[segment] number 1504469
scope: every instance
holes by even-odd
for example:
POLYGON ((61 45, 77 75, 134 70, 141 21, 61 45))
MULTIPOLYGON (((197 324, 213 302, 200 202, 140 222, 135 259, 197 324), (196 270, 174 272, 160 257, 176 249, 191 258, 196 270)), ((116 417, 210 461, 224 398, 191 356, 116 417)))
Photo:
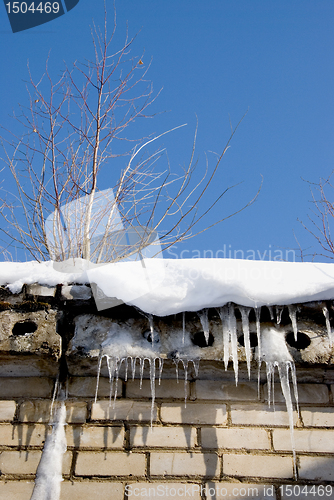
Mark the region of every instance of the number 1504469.
POLYGON ((38 14, 51 14, 49 13, 58 14, 60 7, 58 2, 21 2, 15 1, 6 3, 6 6, 8 14, 19 14, 19 13, 23 14, 27 13, 38 14))

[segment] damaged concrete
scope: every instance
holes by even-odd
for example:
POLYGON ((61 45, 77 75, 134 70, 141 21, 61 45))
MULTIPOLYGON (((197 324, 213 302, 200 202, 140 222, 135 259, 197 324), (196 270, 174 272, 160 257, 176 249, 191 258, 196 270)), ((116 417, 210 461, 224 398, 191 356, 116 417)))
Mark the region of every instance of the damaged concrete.
MULTIPOLYGON (((209 363, 214 371, 222 370, 223 348, 222 325, 217 309, 209 309, 208 314, 210 337, 207 345, 198 314, 191 312, 164 317, 150 317, 137 309, 123 304, 101 312, 97 312, 91 288, 87 285, 69 284, 50 287, 33 284, 24 287, 20 294, 12 294, 3 286, 0 290, 0 376, 15 376, 24 374, 53 376, 58 373, 60 359, 66 360, 64 365, 70 375, 95 376, 99 354, 102 348, 119 348, 126 341, 128 356, 163 357, 174 370, 174 361, 179 358, 200 359, 202 364, 209 363)), ((314 302, 295 305, 298 325, 298 337, 296 343, 287 305, 261 309, 261 328, 273 327, 281 331, 285 338, 290 352, 297 366, 322 365, 327 368, 333 365, 334 349, 330 344, 323 309, 328 308, 330 321, 333 322, 333 305, 329 302, 314 302)), ((246 359, 240 310, 235 305, 238 340, 238 355, 241 372, 246 359)), ((257 346, 255 312, 250 310, 250 336, 252 351, 252 362, 256 365, 257 346)), ((107 376, 106 365, 102 370, 102 375, 107 376)))

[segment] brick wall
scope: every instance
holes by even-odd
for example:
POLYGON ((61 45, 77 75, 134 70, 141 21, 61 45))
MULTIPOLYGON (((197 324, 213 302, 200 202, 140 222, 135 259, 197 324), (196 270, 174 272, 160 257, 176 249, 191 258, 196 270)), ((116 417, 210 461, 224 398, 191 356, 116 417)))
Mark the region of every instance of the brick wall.
MULTIPOLYGON (((152 429, 150 428, 151 408, 149 381, 144 379, 141 391, 137 381, 119 382, 117 402, 109 404, 109 383, 102 378, 97 402, 94 402, 95 377, 72 377, 69 382, 68 391, 66 432, 68 448, 64 458, 61 499, 84 500, 94 498, 118 500, 130 498, 183 498, 204 499, 235 498, 283 499, 292 498, 321 498, 334 498, 334 418, 333 397, 334 385, 322 383, 299 383, 300 417, 295 413, 295 438, 297 455, 298 479, 293 479, 293 463, 287 413, 277 388, 275 409, 267 406, 265 384, 261 386, 261 400, 257 398, 257 383, 242 381, 236 389, 233 382, 218 380, 194 380, 187 383, 188 403, 184 407, 184 381, 163 379, 157 387, 152 429), (327 485, 327 490, 318 489, 320 484, 327 485), (306 496, 306 485, 310 493, 306 496), (333 491, 329 496, 331 484, 333 491)), ((48 429, 53 382, 51 378, 33 377, 17 378, 5 377, 0 380, 0 498, 8 500, 29 500, 33 487, 34 477, 48 429)))
MULTIPOLYGON (((133 345, 147 327, 147 319, 135 310, 127 306, 111 309, 107 315, 99 317, 88 286, 70 286, 44 287, 29 284, 17 296, 0 286, 0 424, 0 500, 30 500, 35 475, 49 428, 50 410, 56 374, 68 379, 67 418, 66 434, 68 447, 63 462, 63 482, 61 486, 61 500, 88 500, 95 499, 126 500, 130 498, 188 498, 196 500, 243 499, 276 500, 334 498, 334 347, 329 345, 322 303, 300 305, 300 330, 306 333, 311 344, 307 347, 290 345, 289 350, 298 366, 297 372, 300 414, 294 413, 297 466, 297 478, 293 478, 293 459, 288 418, 279 383, 275 384, 275 408, 268 407, 265 373, 261 379, 259 399, 256 379, 248 382, 240 319, 238 325, 239 385, 235 387, 233 370, 225 370, 214 347, 222 342, 220 318, 210 314, 210 330, 216 340, 213 347, 194 345, 191 350, 202 361, 199 376, 189 368, 188 383, 176 382, 174 364, 166 358, 161 386, 157 382, 151 429, 151 384, 146 373, 141 388, 138 380, 130 381, 118 380, 117 401, 110 404, 109 380, 101 376, 97 401, 94 402, 99 348, 113 320, 121 325, 130 318, 135 318, 128 330, 133 332, 133 345), (17 329, 21 324, 28 325, 28 331, 17 329), (75 324, 82 326, 74 336, 75 324)), ((182 335, 182 316, 154 320, 167 347, 171 332, 178 330, 182 335)), ((201 327, 197 315, 186 314, 191 338, 201 327)), ((289 314, 285 308, 280 327, 287 336, 291 330, 289 314)), ((270 311, 263 308, 261 321, 271 321, 270 311)), ((334 307, 327 303, 332 324, 334 320, 334 307)), ((257 364, 253 360, 252 372, 256 378, 257 364)))

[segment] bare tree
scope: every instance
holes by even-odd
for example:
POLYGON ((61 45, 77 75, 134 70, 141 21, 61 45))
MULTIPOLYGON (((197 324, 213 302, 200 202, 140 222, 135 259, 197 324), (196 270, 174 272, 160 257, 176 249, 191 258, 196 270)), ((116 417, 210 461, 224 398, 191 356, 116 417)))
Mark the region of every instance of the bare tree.
POLYGON ((333 201, 334 189, 332 178, 334 174, 334 169, 327 179, 323 178, 320 178, 318 183, 314 183, 307 181, 310 187, 312 208, 311 213, 308 217, 308 223, 306 224, 300 221, 303 226, 316 240, 322 249, 320 253, 316 252, 313 257, 317 255, 325 257, 329 259, 334 259, 334 241, 333 237, 334 223, 334 205, 333 201))
MULTIPOLYGON (((28 91, 29 106, 20 106, 20 114, 16 116, 18 133, 2 128, 3 159, 15 183, 15 193, 2 192, 0 204, 5 226, 1 228, 8 246, 4 253, 14 246, 25 249, 29 255, 38 261, 51 259, 60 261, 72 257, 79 257, 96 262, 115 261, 134 255, 159 238, 158 252, 178 242, 183 241, 234 215, 230 213, 201 230, 197 230, 198 225, 231 187, 227 187, 200 213, 198 205, 205 196, 208 200, 209 188, 238 125, 231 133, 226 145, 210 170, 207 160, 201 180, 194 183, 193 175, 198 165, 194 159, 197 127, 189 163, 178 175, 167 165, 166 170, 156 171, 157 161, 166 154, 163 148, 149 154, 149 147, 163 135, 173 131, 179 127, 153 137, 130 138, 129 127, 136 120, 149 117, 149 108, 155 99, 151 82, 147 80, 148 65, 143 64, 143 57, 131 57, 130 50, 134 40, 127 37, 120 50, 113 52, 112 47, 116 26, 115 17, 111 37, 107 33, 107 12, 103 31, 94 25, 92 31, 95 58, 65 69, 56 81, 52 78, 47 61, 45 73, 39 81, 34 80, 29 69, 28 91), (115 159, 120 156, 127 158, 126 166, 110 190, 101 189, 100 181, 102 168, 109 169, 110 177, 115 176, 115 159), (135 236, 130 242, 129 235, 135 236)), ((257 196, 234 213, 240 212, 254 201, 257 196)))

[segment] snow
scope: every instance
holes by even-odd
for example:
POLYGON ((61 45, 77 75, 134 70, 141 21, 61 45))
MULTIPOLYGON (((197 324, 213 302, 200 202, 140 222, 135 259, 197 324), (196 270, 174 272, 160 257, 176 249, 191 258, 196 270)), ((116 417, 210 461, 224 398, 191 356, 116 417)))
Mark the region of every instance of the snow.
POLYGON ((24 284, 38 283, 42 285, 54 286, 61 283, 96 283, 106 296, 118 298, 128 304, 134 305, 149 314, 164 316, 186 311, 197 311, 212 307, 220 307, 230 302, 249 307, 257 308, 264 305, 286 305, 317 300, 327 300, 334 299, 334 264, 244 260, 232 259, 162 259, 152 258, 134 262, 122 262, 99 265, 94 265, 78 259, 69 264, 48 262, 0 263, 0 285, 6 285, 14 293, 18 293, 24 284))

